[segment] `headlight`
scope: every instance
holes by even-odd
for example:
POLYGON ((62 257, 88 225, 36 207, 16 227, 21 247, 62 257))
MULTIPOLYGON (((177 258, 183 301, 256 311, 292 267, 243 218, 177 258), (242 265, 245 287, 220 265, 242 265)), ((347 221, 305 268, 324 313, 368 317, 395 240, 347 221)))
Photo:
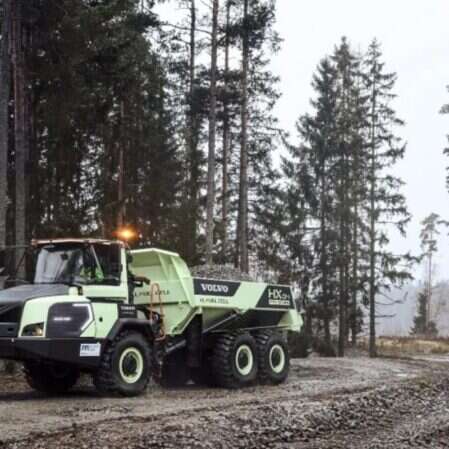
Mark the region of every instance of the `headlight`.
POLYGON ((47 332, 46 331, 47 337, 52 338, 62 337, 66 338, 73 337, 80 337, 81 335, 89 326, 94 320, 92 308, 89 303, 57 303, 50 307, 48 315, 47 332))
POLYGON ((44 323, 36 323, 34 324, 26 325, 22 332, 22 336, 31 337, 42 337, 44 333, 44 323))

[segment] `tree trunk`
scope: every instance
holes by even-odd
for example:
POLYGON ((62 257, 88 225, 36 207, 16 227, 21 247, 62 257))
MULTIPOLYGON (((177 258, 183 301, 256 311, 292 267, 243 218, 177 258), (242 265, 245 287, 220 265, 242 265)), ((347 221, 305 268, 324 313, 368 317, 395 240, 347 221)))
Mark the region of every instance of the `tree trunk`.
POLYGON ((242 92, 241 115, 241 144, 240 167, 239 207, 239 235, 240 269, 244 272, 249 272, 248 241, 248 151, 247 147, 248 139, 248 80, 249 58, 249 42, 248 19, 249 0, 244 0, 243 40, 242 63, 242 84, 241 88, 242 92))
MULTIPOLYGON (((23 24, 23 0, 15 0, 13 10, 13 56, 14 78, 15 144, 15 166, 16 170, 15 177, 15 244, 19 246, 25 246, 27 234, 26 231, 26 211, 27 195, 25 170, 29 151, 26 136, 26 125, 28 122, 26 115, 26 86, 25 47, 26 49, 25 34, 23 24)), ((25 268, 23 263, 18 272, 18 277, 25 277, 25 268)), ((23 250, 19 249, 16 256, 17 263, 22 256, 23 250)))
POLYGON ((354 215, 353 232, 353 264, 351 289, 352 299, 352 314, 351 312, 352 320, 352 340, 351 342, 353 347, 355 347, 357 343, 357 317, 358 295, 358 271, 359 267, 358 254, 358 203, 356 198, 355 205, 354 215))
POLYGON ((340 217, 340 257, 341 259, 339 265, 339 327, 338 350, 338 356, 343 358, 345 351, 347 316, 346 280, 345 277, 346 272, 345 261, 346 257, 345 252, 346 247, 345 238, 345 232, 344 217, 340 217))
POLYGON ((222 263, 226 263, 227 259, 228 241, 228 212, 229 208, 228 187, 228 165, 229 159, 230 137, 229 116, 228 89, 230 46, 230 41, 228 28, 230 23, 231 0, 227 0, 226 8, 225 53, 224 84, 223 115, 223 155, 222 178, 222 259, 222 263))
POLYGON ((3 0, 3 7, 2 38, 0 52, 0 247, 6 246, 6 221, 8 205, 8 146, 9 124, 9 106, 11 83, 10 46, 11 16, 11 0, 3 0))
POLYGON ((118 171, 117 201, 118 201, 117 217, 116 224, 119 229, 124 226, 125 217, 125 203, 124 188, 125 172, 124 161, 125 133, 125 125, 124 123, 125 119, 124 102, 125 101, 121 100, 120 105, 120 136, 121 138, 118 143, 118 158, 119 162, 118 171))
POLYGON ((188 161, 189 159, 189 210, 188 214, 189 222, 188 227, 189 229, 187 241, 186 258, 189 263, 196 263, 197 222, 198 216, 199 177, 200 177, 198 148, 197 135, 197 125, 195 101, 196 56, 196 35, 197 17, 195 0, 190 0, 190 50, 189 73, 189 97, 188 101, 189 107, 187 129, 188 161))
POLYGON ((376 312, 375 308, 376 292, 376 282, 375 278, 376 260, 376 228, 375 205, 376 179, 376 155, 375 132, 376 88, 374 84, 372 94, 372 113, 371 140, 370 193, 370 210, 369 249, 369 357, 377 357, 376 338, 376 312))
POLYGON ((340 233, 339 256, 340 257, 339 264, 339 324, 338 357, 344 357, 347 338, 347 326, 348 288, 348 240, 347 236, 348 232, 348 187, 347 174, 349 170, 348 163, 346 155, 343 155, 340 177, 340 218, 339 229, 340 233))
POLYGON ((354 200, 353 204, 354 212, 353 225, 352 248, 353 261, 352 270, 351 290, 352 300, 351 302, 352 308, 351 314, 352 318, 351 328, 352 334, 352 346, 355 347, 357 343, 357 320, 358 298, 359 281, 358 277, 359 265, 359 249, 358 245, 359 233, 359 176, 359 155, 357 146, 354 150, 354 169, 355 175, 352 187, 354 200))
POLYGON ((320 232, 321 250, 320 267, 322 274, 322 284, 323 308, 324 320, 323 318, 325 345, 329 347, 331 343, 330 322, 329 311, 328 266, 327 253, 327 232, 326 207, 327 209, 326 194, 327 187, 326 178, 326 174, 324 169, 325 161, 323 161, 323 174, 321 178, 320 207, 321 208, 320 215, 320 232))
POLYGON ((209 122, 208 162, 207 183, 207 199, 206 212, 207 216, 206 231, 206 263, 210 265, 213 261, 214 237, 214 217, 215 195, 215 167, 216 159, 215 155, 216 133, 216 112, 217 94, 216 89, 217 67, 217 44, 218 20, 219 0, 213 0, 212 23, 211 63, 210 99, 209 122))
MULTIPOLYGON (((427 291, 427 309, 425 327, 425 333, 428 334, 430 330, 430 326, 429 326, 431 319, 432 321, 431 314, 432 292, 432 280, 433 262, 432 251, 429 251, 428 260, 428 268, 427 291)), ((430 241, 433 241, 434 237, 433 232, 430 232, 430 241)))

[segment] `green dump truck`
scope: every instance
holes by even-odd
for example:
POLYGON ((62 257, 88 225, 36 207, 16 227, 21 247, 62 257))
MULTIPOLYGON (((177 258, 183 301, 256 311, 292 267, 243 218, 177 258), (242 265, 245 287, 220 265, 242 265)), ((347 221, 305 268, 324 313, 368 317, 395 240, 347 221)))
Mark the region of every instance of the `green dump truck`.
POLYGON ((285 337, 286 331, 300 332, 302 323, 289 286, 231 280, 193 278, 186 264, 178 254, 156 249, 141 249, 132 251, 122 242, 91 239, 34 240, 28 252, 28 264, 31 277, 27 280, 13 279, 14 287, 0 291, 0 358, 23 362, 27 381, 34 389, 51 394, 61 393, 75 385, 81 373, 91 373, 97 389, 103 393, 118 393, 125 396, 137 395, 145 390, 151 377, 163 385, 183 385, 189 381, 228 388, 236 388, 257 382, 275 384, 285 381, 289 370, 289 356, 285 337))

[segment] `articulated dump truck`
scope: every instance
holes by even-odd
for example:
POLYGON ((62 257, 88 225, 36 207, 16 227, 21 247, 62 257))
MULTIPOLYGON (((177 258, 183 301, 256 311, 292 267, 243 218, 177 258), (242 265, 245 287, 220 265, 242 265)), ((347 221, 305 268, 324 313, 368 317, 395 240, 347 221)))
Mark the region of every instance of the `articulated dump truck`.
POLYGON ((179 254, 156 249, 130 250, 125 243, 105 240, 58 239, 33 241, 27 253, 28 265, 33 273, 28 280, 11 279, 13 286, 0 291, 0 358, 23 362, 27 381, 32 388, 48 394, 63 393, 75 385, 81 373, 90 373, 98 391, 107 394, 117 393, 124 396, 138 395, 145 390, 151 378, 165 386, 180 386, 190 381, 199 384, 229 388, 236 388, 256 383, 279 384, 287 379, 289 368, 289 356, 286 341, 287 331, 299 332, 302 325, 301 315, 297 311, 290 287, 263 283, 194 278, 179 254))

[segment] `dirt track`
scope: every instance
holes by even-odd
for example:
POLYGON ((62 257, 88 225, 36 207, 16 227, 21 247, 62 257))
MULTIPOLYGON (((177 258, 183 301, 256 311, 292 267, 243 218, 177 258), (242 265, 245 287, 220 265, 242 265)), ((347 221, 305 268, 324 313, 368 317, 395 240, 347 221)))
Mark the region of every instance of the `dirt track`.
POLYGON ((373 361, 365 358, 295 360, 288 383, 279 387, 254 387, 239 391, 231 391, 190 387, 174 390, 165 390, 155 387, 145 396, 136 399, 100 398, 89 385, 79 387, 71 394, 62 398, 48 399, 30 391, 22 381, 4 378, 0 385, 0 448, 167 448, 171 447, 220 448, 230 447, 249 448, 271 447, 276 448, 430 448, 449 447, 449 358, 440 358, 435 361, 378 359, 373 361))

